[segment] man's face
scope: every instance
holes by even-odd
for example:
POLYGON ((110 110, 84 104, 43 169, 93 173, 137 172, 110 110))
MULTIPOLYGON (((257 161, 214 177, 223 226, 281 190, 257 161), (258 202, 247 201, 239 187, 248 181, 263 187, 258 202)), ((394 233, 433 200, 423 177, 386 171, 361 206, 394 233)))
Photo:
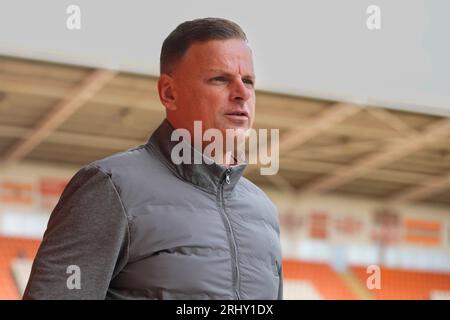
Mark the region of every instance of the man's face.
POLYGON ((168 118, 174 127, 187 129, 193 134, 193 121, 202 121, 202 127, 204 131, 210 128, 220 129, 225 138, 225 129, 250 129, 253 125, 255 109, 255 95, 254 84, 255 80, 251 50, 244 41, 236 39, 230 40, 215 40, 202 43, 194 43, 176 66, 172 75, 173 100, 174 110, 168 109, 168 118))

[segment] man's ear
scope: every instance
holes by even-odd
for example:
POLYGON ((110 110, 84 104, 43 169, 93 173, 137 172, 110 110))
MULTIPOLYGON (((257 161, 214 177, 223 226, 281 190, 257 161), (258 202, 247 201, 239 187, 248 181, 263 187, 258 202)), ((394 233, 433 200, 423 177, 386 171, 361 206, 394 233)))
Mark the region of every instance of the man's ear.
POLYGON ((158 91, 160 99, 162 103, 166 108, 169 111, 175 111, 176 109, 175 97, 174 82, 173 78, 167 74, 161 74, 158 81, 158 91))

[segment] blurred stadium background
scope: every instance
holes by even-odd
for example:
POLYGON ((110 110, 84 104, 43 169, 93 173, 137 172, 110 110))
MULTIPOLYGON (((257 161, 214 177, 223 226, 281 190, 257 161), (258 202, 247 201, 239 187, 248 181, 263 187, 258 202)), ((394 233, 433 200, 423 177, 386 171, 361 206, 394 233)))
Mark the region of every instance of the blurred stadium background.
MULTIPOLYGON (((450 297, 450 118, 396 111, 373 107, 365 108, 351 104, 258 92, 256 128, 280 128, 280 170, 277 176, 261 176, 257 166, 250 167, 245 175, 266 191, 280 208, 286 298, 329 299, 424 299, 450 297), (366 267, 374 264, 381 267, 381 289, 369 290, 365 284, 371 273, 366 273, 366 267)), ((36 252, 50 212, 67 182, 81 165, 144 142, 165 116, 157 96, 155 78, 125 73, 114 74, 107 71, 2 56, 0 60, 0 153, 3 159, 0 176, 0 299, 19 299, 28 278, 30 263, 36 252)))
MULTIPOLYGON (((324 90, 322 95, 283 94, 275 88, 271 90, 257 90, 257 105, 256 128, 280 128, 280 170, 277 176, 261 176, 257 166, 248 167, 246 176, 267 192, 279 208, 283 254, 284 293, 285 299, 450 299, 450 117, 431 108, 418 108, 413 98, 410 107, 404 103, 378 104, 352 103, 350 99, 331 99, 332 93, 324 90), (380 288, 370 287, 373 264, 380 267, 380 288)), ((0 99, 0 299, 20 299, 28 279, 32 260, 36 253, 50 213, 69 179, 84 164, 145 142, 165 116, 156 91, 156 77, 125 71, 112 71, 72 62, 68 53, 21 52, 12 43, 0 50, 0 99)), ((171 28, 184 19, 172 19, 171 28)), ((385 89, 392 88, 388 74, 385 89)), ((396 63, 400 63, 402 57, 398 53, 396 63)), ((155 41, 157 48, 162 41, 155 41)))

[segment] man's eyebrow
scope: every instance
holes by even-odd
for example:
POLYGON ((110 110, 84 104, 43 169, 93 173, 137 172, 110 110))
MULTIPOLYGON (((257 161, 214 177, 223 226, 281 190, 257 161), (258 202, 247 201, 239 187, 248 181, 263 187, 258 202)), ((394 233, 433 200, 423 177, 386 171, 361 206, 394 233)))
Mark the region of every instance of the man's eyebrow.
MULTIPOLYGON (((206 69, 208 70, 206 71, 219 73, 225 75, 230 75, 232 76, 233 74, 227 71, 219 69, 206 69)), ((255 79, 255 75, 250 73, 251 74, 246 74, 241 77, 245 78, 248 78, 255 79)))

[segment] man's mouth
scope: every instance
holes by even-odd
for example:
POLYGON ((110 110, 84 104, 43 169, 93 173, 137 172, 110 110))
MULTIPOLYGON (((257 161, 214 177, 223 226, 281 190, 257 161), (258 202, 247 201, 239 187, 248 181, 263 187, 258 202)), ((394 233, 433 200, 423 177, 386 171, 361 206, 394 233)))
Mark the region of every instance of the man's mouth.
POLYGON ((227 117, 235 119, 248 119, 248 113, 245 111, 233 111, 235 112, 230 112, 225 114, 227 117))

